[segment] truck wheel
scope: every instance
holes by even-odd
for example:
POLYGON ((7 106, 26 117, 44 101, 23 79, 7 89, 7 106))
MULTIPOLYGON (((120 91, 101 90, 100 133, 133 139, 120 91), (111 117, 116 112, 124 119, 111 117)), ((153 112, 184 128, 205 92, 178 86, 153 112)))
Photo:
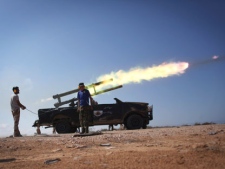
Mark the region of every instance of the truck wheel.
POLYGON ((127 120, 126 127, 127 125, 127 129, 141 129, 139 128, 143 127, 143 120, 141 116, 139 115, 134 114, 134 115, 129 116, 127 120))
POLYGON ((68 121, 64 120, 60 121, 58 121, 55 126, 57 133, 61 134, 66 133, 70 133, 71 129, 71 126, 68 121))

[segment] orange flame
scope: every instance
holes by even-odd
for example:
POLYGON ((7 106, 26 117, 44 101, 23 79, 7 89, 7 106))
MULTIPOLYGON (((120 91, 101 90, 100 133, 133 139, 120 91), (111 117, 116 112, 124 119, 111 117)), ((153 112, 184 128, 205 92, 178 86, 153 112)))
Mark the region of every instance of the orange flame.
POLYGON ((186 62, 173 62, 171 63, 163 63, 157 66, 154 66, 145 68, 135 67, 137 68, 132 68, 128 71, 120 70, 116 72, 112 72, 108 74, 103 75, 97 78, 97 81, 101 81, 107 79, 113 78, 113 81, 110 83, 104 84, 98 87, 98 89, 102 89, 106 87, 117 85, 122 85, 132 83, 140 83, 144 80, 149 81, 158 78, 165 78, 170 76, 183 74, 188 67, 190 65, 186 62))

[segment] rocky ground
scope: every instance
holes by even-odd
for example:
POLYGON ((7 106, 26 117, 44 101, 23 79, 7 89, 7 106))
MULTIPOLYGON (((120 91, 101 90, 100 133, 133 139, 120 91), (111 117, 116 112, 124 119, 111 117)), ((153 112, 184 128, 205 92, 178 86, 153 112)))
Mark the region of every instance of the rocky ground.
POLYGON ((208 125, 188 126, 164 128, 153 128, 142 130, 128 130, 106 131, 101 135, 82 137, 72 137, 72 134, 60 135, 49 135, 29 136, 17 138, 0 138, 0 169, 11 168, 17 169, 25 168, 29 169, 48 168, 64 168, 68 169, 77 168, 81 169, 86 168, 91 169, 95 169, 107 168, 112 169, 127 168, 131 169, 164 168, 221 168, 225 169, 225 124, 217 125, 208 125))

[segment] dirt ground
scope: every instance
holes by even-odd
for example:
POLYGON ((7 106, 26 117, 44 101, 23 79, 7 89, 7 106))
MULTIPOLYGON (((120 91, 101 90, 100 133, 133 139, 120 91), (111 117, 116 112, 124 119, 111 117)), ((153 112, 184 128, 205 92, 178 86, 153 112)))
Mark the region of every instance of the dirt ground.
POLYGON ((60 168, 71 169, 75 168, 84 169, 100 169, 104 168, 113 169, 123 169, 127 168, 131 169, 168 168, 211 168, 225 168, 225 124, 215 125, 188 126, 164 128, 154 128, 138 130, 128 130, 106 131, 101 135, 82 137, 72 137, 72 134, 60 135, 49 135, 29 136, 17 138, 0 138, 0 169, 11 168, 18 169, 25 168, 29 169, 48 168, 60 168), (53 160, 57 159, 60 161, 53 161, 49 164, 45 164, 46 160, 53 160))

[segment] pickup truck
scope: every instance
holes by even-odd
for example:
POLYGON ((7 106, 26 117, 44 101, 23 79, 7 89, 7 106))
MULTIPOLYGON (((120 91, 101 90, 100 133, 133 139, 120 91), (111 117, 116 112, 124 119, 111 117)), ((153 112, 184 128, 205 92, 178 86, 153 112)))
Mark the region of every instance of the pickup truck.
MULTIPOLYGON (((113 104, 101 104, 93 105, 93 109, 94 110, 90 111, 89 126, 102 125, 111 125, 124 124, 127 129, 141 129, 141 128, 145 129, 149 123, 150 120, 153 120, 153 105, 150 107, 148 103, 138 102, 124 102, 116 98, 113 99, 117 102, 113 104)), ((38 114, 39 120, 34 121, 33 127, 47 126, 45 128, 51 127, 55 127, 57 133, 61 134, 64 133, 74 133, 80 125, 79 120, 79 113, 76 106, 72 107, 51 108, 43 109, 39 109, 38 114)))

